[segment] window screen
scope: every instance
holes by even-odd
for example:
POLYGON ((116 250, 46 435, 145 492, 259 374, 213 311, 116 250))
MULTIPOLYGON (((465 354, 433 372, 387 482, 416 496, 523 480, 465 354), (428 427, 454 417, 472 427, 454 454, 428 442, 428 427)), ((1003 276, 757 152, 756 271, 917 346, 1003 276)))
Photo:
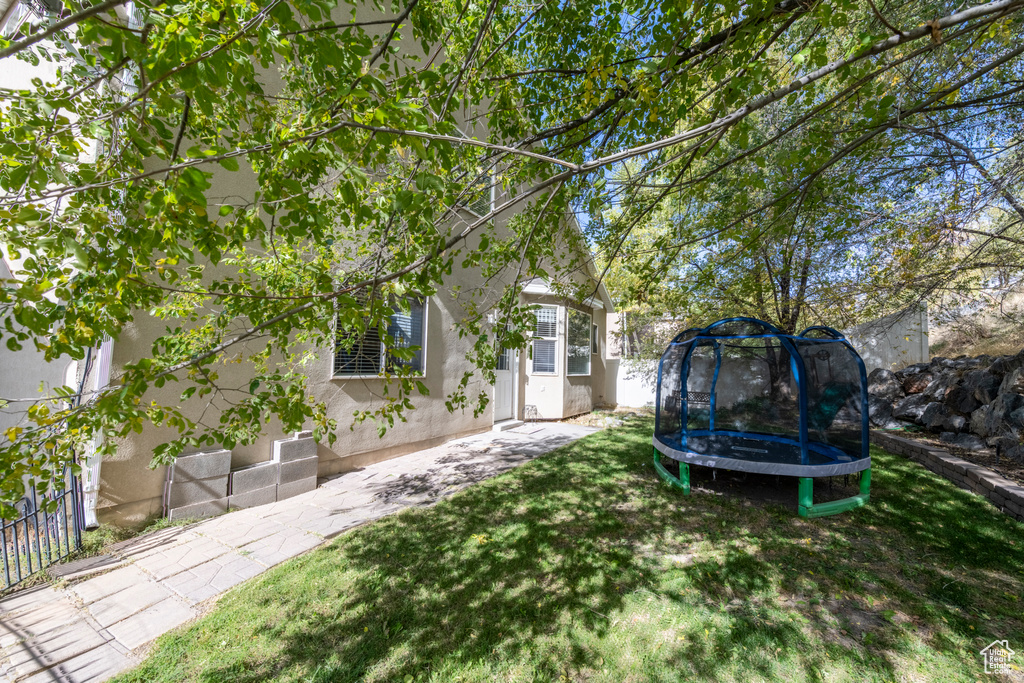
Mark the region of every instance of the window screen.
POLYGON ((415 348, 412 360, 401 359, 387 353, 378 328, 370 328, 360 335, 338 330, 334 367, 334 376, 374 376, 408 367, 413 373, 422 373, 424 369, 423 351, 425 344, 425 300, 410 298, 395 306, 395 312, 389 317, 386 333, 393 348, 415 348))
POLYGON ((533 344, 533 371, 536 373, 550 373, 552 374, 556 372, 556 340, 535 340, 533 344))
POLYGON ((380 375, 383 365, 383 351, 378 328, 369 328, 361 336, 355 339, 351 347, 344 343, 346 338, 358 336, 340 332, 338 336, 338 344, 335 356, 334 371, 335 376, 380 375))
POLYGON ((540 306, 535 311, 536 320, 534 334, 535 338, 532 344, 533 372, 553 374, 557 372, 556 354, 557 350, 557 332, 558 306, 540 306))
POLYGON ((571 308, 568 313, 567 356, 567 375, 590 375, 592 332, 591 328, 592 322, 591 315, 571 308))

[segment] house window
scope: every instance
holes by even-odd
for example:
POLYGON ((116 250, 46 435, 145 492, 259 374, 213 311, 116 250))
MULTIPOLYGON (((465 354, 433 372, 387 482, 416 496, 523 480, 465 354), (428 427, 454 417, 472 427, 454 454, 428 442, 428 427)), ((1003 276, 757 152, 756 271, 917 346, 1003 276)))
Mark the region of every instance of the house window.
POLYGON ((424 374, 424 364, 426 304, 425 299, 407 298, 394 307, 394 312, 389 318, 385 333, 390 341, 391 353, 387 352, 378 327, 367 328, 363 333, 347 331, 339 328, 337 332, 337 343, 334 362, 334 377, 378 376, 407 368, 413 374, 424 374), (411 358, 399 357, 394 354, 394 349, 411 349, 411 358))
POLYGON ((557 334, 558 306, 542 305, 535 310, 536 321, 532 346, 532 371, 536 374, 555 374, 557 370, 556 358, 557 354, 557 334))
POLYGON ((592 326, 592 354, 600 354, 600 343, 599 330, 598 325, 594 324, 592 326))
POLYGON ((507 371, 511 369, 510 356, 510 351, 506 348, 502 348, 498 355, 495 369, 499 371, 507 371))
POLYGON ((590 314, 573 309, 568 310, 567 355, 567 375, 590 375, 592 336, 592 318, 590 314))

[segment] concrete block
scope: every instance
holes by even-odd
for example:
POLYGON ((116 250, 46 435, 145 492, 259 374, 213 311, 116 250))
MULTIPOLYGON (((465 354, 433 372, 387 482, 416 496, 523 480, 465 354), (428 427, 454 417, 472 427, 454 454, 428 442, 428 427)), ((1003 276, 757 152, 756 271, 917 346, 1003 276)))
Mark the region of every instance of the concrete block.
POLYGON ((277 500, 284 500, 316 489, 316 476, 288 483, 279 484, 277 488, 277 500))
POLYGON ((1018 485, 1011 481, 1005 479, 996 486, 996 491, 1008 499, 1009 501, 1024 505, 1024 486, 1018 485))
POLYGON ((979 479, 979 483, 986 491, 994 492, 998 484, 1004 481, 1002 477, 992 474, 985 474, 983 473, 979 479))
POLYGON ((277 499, 277 484, 242 493, 236 493, 228 496, 228 507, 233 510, 236 509, 248 508, 275 502, 277 499))
POLYGON ((231 450, 221 450, 177 457, 171 466, 169 478, 172 481, 189 481, 207 479, 219 476, 227 476, 230 470, 231 450))
POLYGON ((230 473, 229 494, 234 495, 242 494, 273 486, 278 483, 280 463, 273 461, 268 461, 237 469, 230 473))
POLYGON ((311 477, 316 478, 319 463, 319 459, 315 456, 281 463, 280 466, 279 484, 286 484, 311 477))
POLYGON ((226 474, 221 476, 207 479, 192 481, 179 481, 171 482, 168 490, 167 503, 167 508, 178 508, 219 499, 226 498, 228 491, 228 476, 226 474))
POLYGON ((185 519, 199 519, 212 516, 226 512, 227 508, 228 499, 225 497, 218 500, 209 501, 170 509, 168 516, 171 521, 175 521, 185 519))
POLYGON ((273 445, 273 460, 282 463, 317 456, 317 444, 310 434, 310 437, 294 438, 275 441, 273 445))

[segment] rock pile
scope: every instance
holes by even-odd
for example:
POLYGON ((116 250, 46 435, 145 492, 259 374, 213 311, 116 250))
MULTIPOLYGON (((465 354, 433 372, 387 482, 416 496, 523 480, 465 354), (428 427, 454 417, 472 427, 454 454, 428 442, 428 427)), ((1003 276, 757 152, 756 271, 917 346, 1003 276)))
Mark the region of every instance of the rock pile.
POLYGON ((916 424, 938 434, 941 441, 971 451, 993 450, 999 455, 1024 462, 1024 446, 1020 443, 1024 435, 1024 350, 1016 355, 995 357, 981 356, 975 358, 961 357, 954 359, 935 357, 930 362, 916 364, 895 372, 878 368, 868 375, 869 416, 873 425, 885 428, 897 428, 910 424, 916 424))

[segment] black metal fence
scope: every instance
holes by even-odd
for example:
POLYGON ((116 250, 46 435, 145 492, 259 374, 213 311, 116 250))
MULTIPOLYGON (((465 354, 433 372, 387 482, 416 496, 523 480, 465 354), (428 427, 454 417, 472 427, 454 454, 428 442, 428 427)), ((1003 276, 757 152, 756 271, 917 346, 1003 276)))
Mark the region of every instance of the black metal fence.
POLYGON ((1 590, 7 589, 19 583, 29 576, 66 557, 81 548, 84 519, 80 480, 68 470, 64 474, 63 490, 55 490, 39 495, 33 487, 15 506, 20 516, 13 520, 0 520, 0 576, 2 580, 1 590))

